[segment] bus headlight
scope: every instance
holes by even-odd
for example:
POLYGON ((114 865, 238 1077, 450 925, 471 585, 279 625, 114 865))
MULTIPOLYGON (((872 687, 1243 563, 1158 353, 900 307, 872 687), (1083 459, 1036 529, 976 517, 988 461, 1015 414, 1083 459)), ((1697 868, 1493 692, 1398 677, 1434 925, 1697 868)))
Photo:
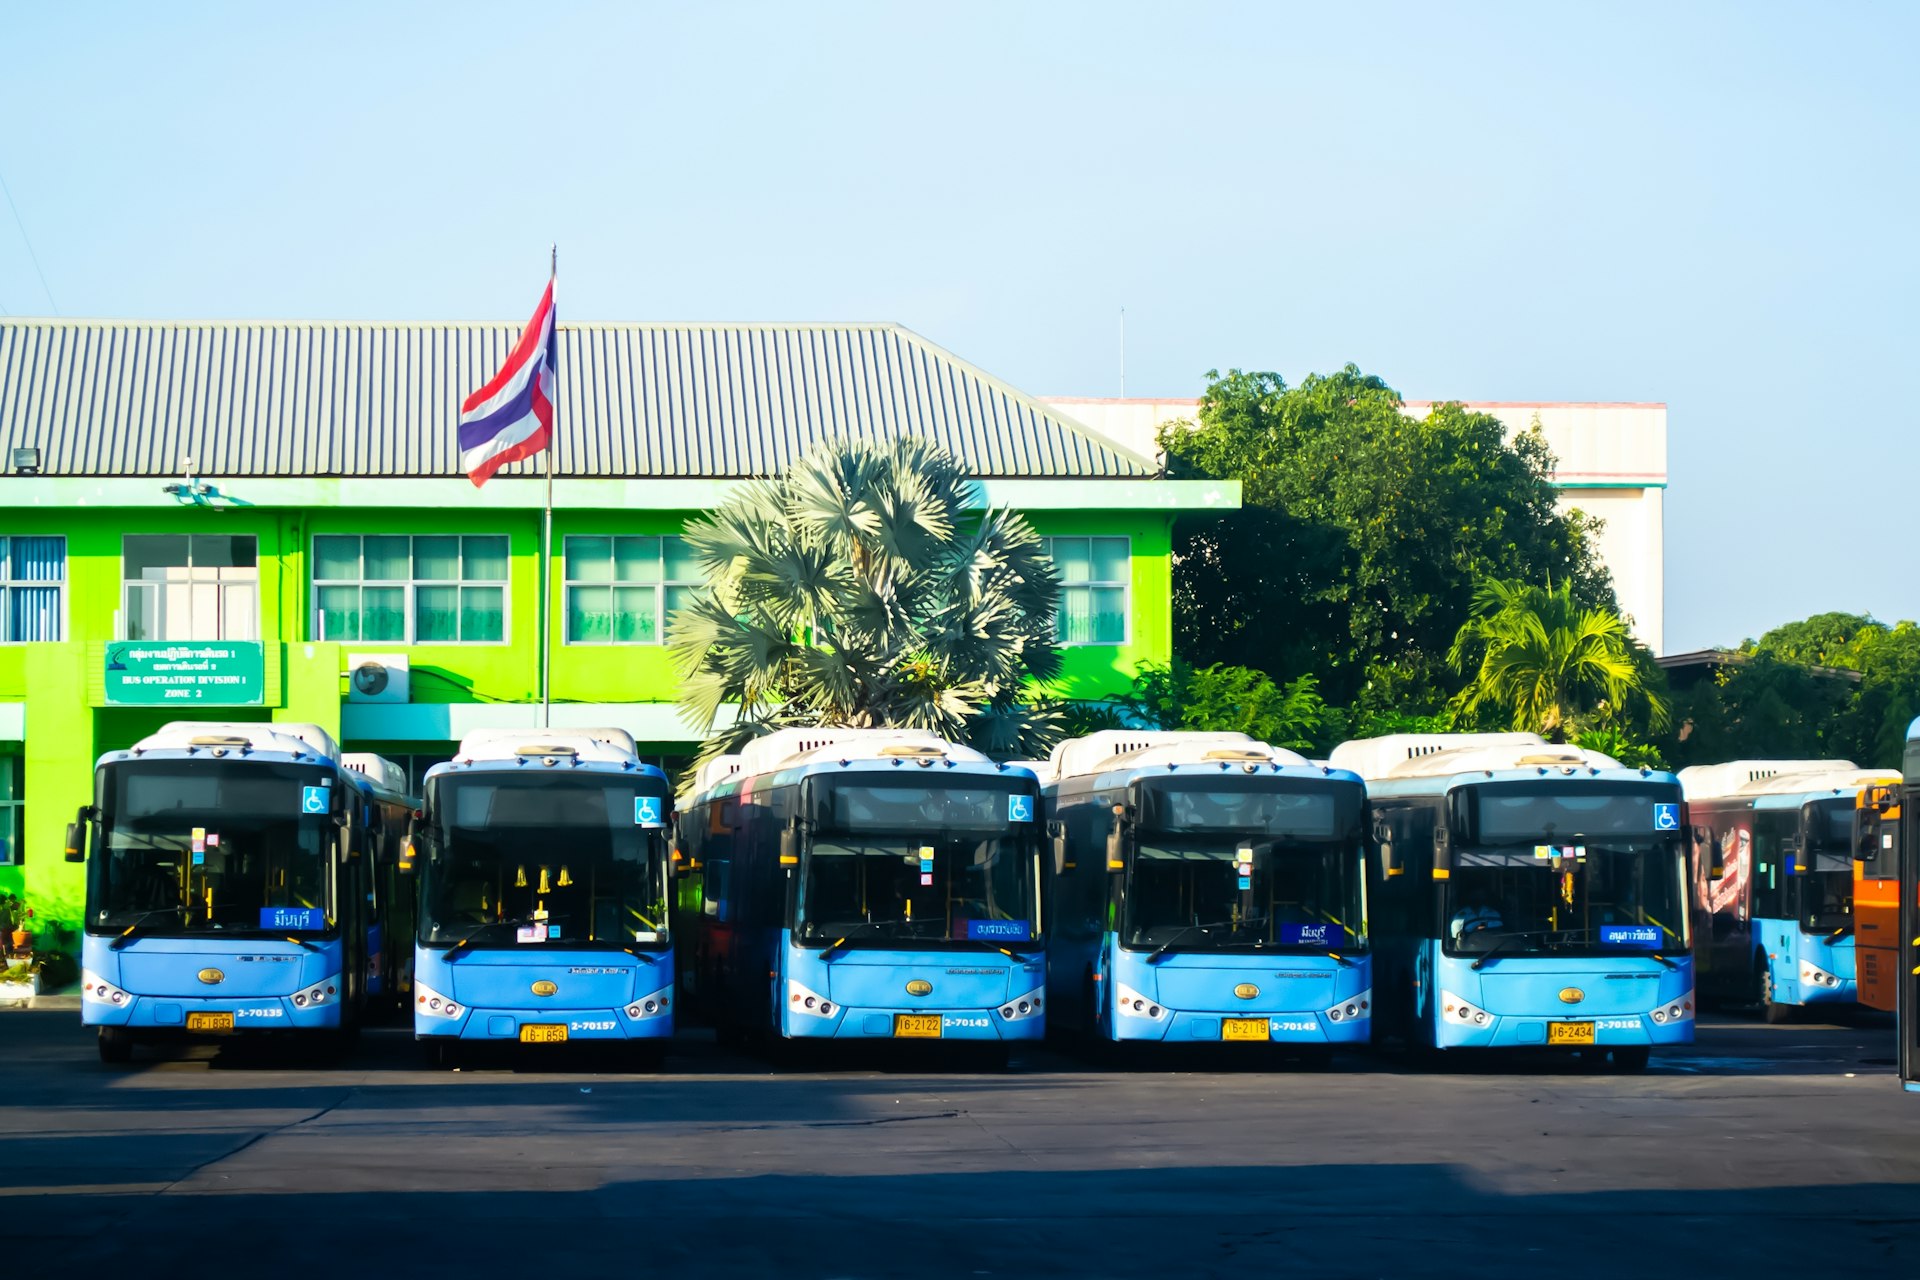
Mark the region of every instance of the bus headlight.
POLYGON ((1690 1020, 1694 1017, 1694 994, 1691 989, 1675 1000, 1654 1009, 1649 1016, 1656 1025, 1669 1025, 1690 1020))
POLYGON ((416 1012, 438 1018, 451 1019, 459 1017, 463 1011, 460 1005, 423 984, 416 982, 414 988, 416 1012))
POLYGON ((788 983, 789 1000, 787 1009, 791 1012, 820 1017, 832 1017, 837 1007, 829 1000, 801 984, 790 979, 788 983))
POLYGON ((1044 987, 1009 1000, 1002 1006, 999 1012, 1003 1020, 1008 1022, 1024 1020, 1039 1015, 1042 1011, 1044 987))
POLYGON ((338 993, 338 978, 335 974, 292 996, 295 1006, 304 1009, 313 1009, 323 1006, 336 997, 338 993))
POLYGON ((1482 1028, 1491 1025, 1491 1015, 1452 993, 1443 990, 1439 992, 1443 1023, 1482 1028))
POLYGON ((665 988, 637 999, 624 1009, 628 1018, 634 1020, 642 1020, 663 1016, 669 1012, 672 988, 665 988))
POLYGON ((1837 988, 1843 979, 1803 960, 1799 965, 1800 982, 1805 985, 1828 988, 1837 988))
POLYGON ((1325 1011, 1325 1015, 1330 1021, 1338 1023, 1370 1018, 1371 992, 1369 988, 1325 1011))
POLYGON ((1118 1011, 1121 1016, 1150 1019, 1156 1021, 1164 1019, 1168 1012, 1157 1003, 1124 984, 1115 983, 1115 992, 1118 1011))
POLYGON ((132 1000, 128 993, 100 979, 97 974, 82 970, 82 995, 84 1001, 118 1007, 124 1007, 132 1000))

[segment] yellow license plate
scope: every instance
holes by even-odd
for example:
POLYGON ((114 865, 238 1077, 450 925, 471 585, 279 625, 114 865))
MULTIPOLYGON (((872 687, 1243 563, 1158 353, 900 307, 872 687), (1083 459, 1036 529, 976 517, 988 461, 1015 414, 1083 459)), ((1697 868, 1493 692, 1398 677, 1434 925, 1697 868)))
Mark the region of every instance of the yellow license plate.
POLYGON ((1223 1022, 1222 1037, 1223 1041, 1254 1041, 1265 1042, 1270 1039, 1270 1025, 1267 1019, 1226 1018, 1223 1022))
POLYGON ((897 1038, 940 1038, 942 1034, 942 1017, 937 1014, 896 1014, 894 1022, 893 1035, 897 1038))
POLYGON ((193 1012, 186 1015, 186 1029, 190 1032, 229 1032, 235 1029, 235 1015, 231 1012, 193 1012))
POLYGON ((1595 1024, 1588 1022, 1548 1022, 1547 1043, 1551 1046, 1590 1046, 1595 1044, 1595 1024))
POLYGON ((548 1043, 565 1042, 568 1038, 568 1027, 563 1024, 524 1024, 519 1029, 519 1040, 524 1043, 548 1043))

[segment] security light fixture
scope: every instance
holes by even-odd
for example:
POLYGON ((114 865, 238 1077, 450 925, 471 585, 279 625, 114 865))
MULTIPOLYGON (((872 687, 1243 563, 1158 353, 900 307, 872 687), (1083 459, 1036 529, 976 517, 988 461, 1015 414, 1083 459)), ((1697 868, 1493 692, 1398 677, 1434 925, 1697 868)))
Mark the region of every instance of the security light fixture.
POLYGON ((12 465, 16 475, 38 475, 41 462, 41 450, 36 447, 17 447, 12 450, 12 465))

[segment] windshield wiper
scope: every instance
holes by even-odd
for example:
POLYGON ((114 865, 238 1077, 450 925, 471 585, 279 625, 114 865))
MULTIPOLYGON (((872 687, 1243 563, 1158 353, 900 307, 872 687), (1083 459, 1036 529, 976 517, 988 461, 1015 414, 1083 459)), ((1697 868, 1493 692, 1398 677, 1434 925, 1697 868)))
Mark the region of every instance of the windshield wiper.
POLYGON ((131 943, 139 934, 144 923, 149 919, 158 915, 184 915, 189 909, 182 905, 149 909, 138 913, 124 931, 109 944, 109 950, 118 951, 131 943))
POLYGON ((1486 962, 1494 958, 1515 939, 1524 939, 1533 935, 1527 931, 1511 931, 1495 935, 1499 940, 1490 948, 1473 961, 1470 966, 1474 970, 1479 971, 1486 962))
POLYGON ((888 920, 868 920, 840 926, 846 932, 827 945, 819 954, 819 958, 823 960, 830 959, 835 951, 856 934, 881 928, 903 925, 911 926, 915 923, 902 917, 888 920))
POLYGON ((1236 932, 1243 926, 1264 922, 1264 918, 1249 917, 1238 921, 1229 920, 1184 926, 1155 949, 1148 962, 1153 963, 1175 945, 1194 932, 1208 933, 1216 929, 1230 929, 1236 932))
POLYGON ((469 944, 487 932, 504 926, 518 926, 543 922, 532 916, 523 917, 486 922, 474 927, 472 931, 452 946, 446 954, 446 962, 452 963, 469 950, 469 944))

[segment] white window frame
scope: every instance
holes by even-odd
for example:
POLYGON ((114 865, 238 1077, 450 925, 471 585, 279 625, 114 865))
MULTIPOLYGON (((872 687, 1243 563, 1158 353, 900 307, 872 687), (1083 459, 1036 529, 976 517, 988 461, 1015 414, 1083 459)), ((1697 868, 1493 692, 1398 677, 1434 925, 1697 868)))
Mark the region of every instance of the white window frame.
POLYGON ((65 535, 0 533, 0 645, 64 641, 69 632, 68 553, 67 540, 65 535), (57 590, 59 620, 57 634, 49 641, 15 641, 10 639, 15 589, 43 589, 51 585, 57 590), (55 537, 60 543, 61 577, 51 582, 20 579, 13 575, 12 540, 19 537, 55 537))
POLYGON ((1060 583, 1062 605, 1057 617, 1055 644, 1063 648, 1094 647, 1122 647, 1131 643, 1132 605, 1132 552, 1131 535, 1095 534, 1046 536, 1042 538, 1043 550, 1053 560, 1055 543, 1071 540, 1088 543, 1088 562, 1091 573, 1093 540, 1108 539, 1123 542, 1127 548, 1125 556, 1126 578, 1119 580, 1092 580, 1082 583, 1060 583), (1066 623, 1065 597, 1067 590, 1117 588, 1122 591, 1122 636, 1116 640, 1067 641, 1059 633, 1066 623))
MULTIPOLYGON (((309 631, 315 641, 354 645, 496 647, 511 644, 513 633, 512 549, 510 534, 494 531, 409 533, 377 531, 358 532, 332 531, 313 534, 308 550, 310 596, 309 631), (499 640, 417 639, 417 587, 433 587, 499 587, 502 592, 502 631, 499 640), (402 587, 403 639, 337 639, 326 636, 320 600, 322 588, 332 586, 377 587, 402 587), (507 545, 505 577, 498 579, 420 579, 412 577, 414 540, 437 537, 484 537, 505 539, 507 545), (364 540, 371 537, 392 537, 408 539, 408 579, 321 579, 317 574, 319 540, 331 537, 351 537, 361 540, 360 561, 364 567, 364 540)), ((460 549, 461 573, 465 572, 464 542, 460 549)))
POLYGON ((12 770, 10 798, 0 797, 0 813, 11 811, 12 819, 11 836, 4 850, 0 850, 0 866, 13 866, 21 864, 22 843, 24 835, 24 756, 0 753, 0 770, 12 770))
POLYGON ((562 586, 563 644, 572 647, 662 647, 667 643, 668 594, 674 588, 705 588, 707 580, 670 579, 666 575, 666 553, 668 540, 683 540, 679 534, 657 533, 586 533, 567 534, 562 537, 562 586), (571 592, 574 587, 591 588, 624 586, 650 586, 655 588, 655 640, 576 639, 572 632, 571 592), (625 583, 576 579, 571 575, 572 559, 567 549, 570 542, 586 538, 645 538, 657 540, 659 547, 658 557, 660 577, 652 582, 625 583))
POLYGON ((212 641, 261 642, 264 637, 264 607, 261 594, 260 557, 260 540, 258 534, 208 535, 252 539, 255 561, 252 578, 223 581, 217 576, 202 579, 195 576, 196 571, 191 562, 192 534, 142 532, 122 534, 120 589, 117 633, 120 640, 130 639, 131 618, 127 617, 126 606, 130 590, 136 587, 156 594, 164 587, 175 584, 152 580, 129 578, 126 566, 128 542, 133 539, 159 537, 186 537, 189 545, 189 565, 183 566, 187 571, 186 585, 212 585, 218 591, 214 635, 195 634, 184 637, 146 637, 152 643, 179 643, 187 641, 212 641), (254 598, 252 636, 231 636, 226 634, 228 613, 225 587, 250 584, 254 598))

